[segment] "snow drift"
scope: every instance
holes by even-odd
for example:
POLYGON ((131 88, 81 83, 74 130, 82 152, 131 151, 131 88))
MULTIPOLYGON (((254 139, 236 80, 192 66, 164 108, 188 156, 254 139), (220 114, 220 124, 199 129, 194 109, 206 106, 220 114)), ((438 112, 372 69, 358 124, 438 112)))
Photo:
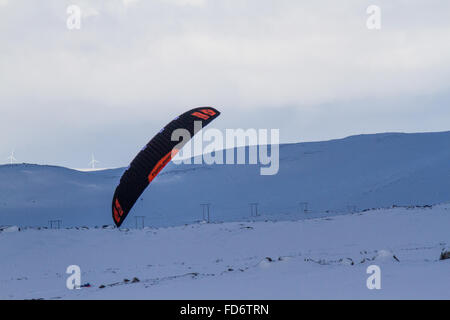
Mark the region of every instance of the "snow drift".
POLYGON ((450 243, 450 204, 424 208, 399 208, 375 210, 363 213, 297 221, 239 222, 200 224, 163 228, 147 228, 143 230, 94 229, 44 230, 25 229, 19 232, 0 233, 0 271, 0 299, 243 299, 450 299, 450 259, 441 259, 441 255, 450 243), (71 264, 81 268, 81 283, 92 285, 78 290, 68 290, 65 285, 69 275, 66 271, 71 264), (365 284, 368 278, 367 267, 377 265, 381 271, 381 290, 369 290, 365 284))

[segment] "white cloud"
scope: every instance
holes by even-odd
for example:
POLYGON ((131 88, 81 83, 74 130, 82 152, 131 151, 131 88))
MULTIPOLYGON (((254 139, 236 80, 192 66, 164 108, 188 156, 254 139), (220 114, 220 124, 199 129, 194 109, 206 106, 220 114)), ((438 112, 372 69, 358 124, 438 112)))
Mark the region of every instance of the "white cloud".
MULTIPOLYGON (((72 34, 68 37, 64 29, 56 26, 51 29, 52 36, 36 41, 30 36, 15 46, 10 46, 0 54, 3 62, 1 78, 10 85, 0 88, 1 96, 13 98, 25 92, 38 98, 61 96, 67 99, 83 99, 100 103, 129 105, 155 102, 175 105, 184 101, 201 101, 205 99, 224 102, 245 107, 299 105, 315 105, 336 101, 444 90, 448 85, 446 79, 450 69, 450 29, 430 23, 420 27, 412 25, 405 28, 393 27, 385 20, 381 31, 369 31, 365 26, 365 6, 345 7, 302 5, 295 1, 274 10, 260 11, 259 6, 267 6, 269 2, 251 1, 244 7, 232 1, 232 5, 214 7, 213 13, 198 11, 185 15, 184 10, 160 11, 167 8, 142 2, 141 9, 119 14, 110 7, 83 10, 85 15, 98 15, 99 11, 105 11, 111 17, 99 19, 95 27, 84 24, 81 32, 72 34)), ((392 16, 401 11, 400 7, 390 11, 392 16)), ((34 35, 38 36, 39 27, 38 23, 34 35)))
MULTIPOLYGON (((324 106, 357 105, 369 115, 385 110, 408 113, 410 104, 364 103, 380 99, 398 99, 423 95, 437 95, 449 92, 450 58, 450 21, 447 15, 450 2, 431 0, 425 4, 420 0, 412 0, 407 3, 377 0, 382 10, 382 27, 380 31, 367 30, 366 25, 366 9, 370 2, 336 2, 332 0, 309 1, 237 0, 193 1, 173 0, 126 2, 120 0, 98 1, 72 1, 82 7, 84 16, 95 17, 82 23, 82 30, 68 32, 65 23, 65 4, 58 1, 41 1, 38 10, 23 0, 16 0, 0 10, 0 136, 25 114, 34 122, 29 126, 44 130, 38 124, 69 126, 85 129, 95 125, 101 127, 136 118, 166 119, 167 113, 174 114, 189 106, 208 104, 226 107, 228 111, 250 112, 257 109, 276 113, 282 108, 290 107, 312 115, 328 113, 324 106)), ((294 123, 285 131, 295 132, 298 126, 294 123)), ((354 126, 357 120, 342 127, 354 126)))
POLYGON ((135 4, 141 0, 123 0, 123 4, 126 6, 130 6, 135 4))
POLYGON ((171 3, 182 6, 203 6, 206 4, 207 0, 161 0, 163 1, 171 3))
POLYGON ((86 18, 94 16, 98 16, 99 15, 99 11, 97 9, 90 7, 86 7, 88 8, 83 8, 81 12, 82 12, 82 17, 85 18, 86 18))

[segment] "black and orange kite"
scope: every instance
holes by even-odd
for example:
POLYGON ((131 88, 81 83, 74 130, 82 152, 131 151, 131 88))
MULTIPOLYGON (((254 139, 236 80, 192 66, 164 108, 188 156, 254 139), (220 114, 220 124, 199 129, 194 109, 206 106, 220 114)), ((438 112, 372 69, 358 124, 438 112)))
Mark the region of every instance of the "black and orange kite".
POLYGON ((184 113, 172 121, 150 140, 150 142, 139 152, 121 178, 120 182, 115 191, 112 204, 112 215, 115 223, 119 228, 137 200, 151 182, 179 150, 174 147, 180 148, 189 141, 182 141, 181 146, 179 141, 172 141, 172 133, 177 129, 186 129, 192 138, 196 132, 194 132, 194 122, 200 120, 203 128, 220 115, 220 112, 213 108, 209 107, 199 107, 184 113))

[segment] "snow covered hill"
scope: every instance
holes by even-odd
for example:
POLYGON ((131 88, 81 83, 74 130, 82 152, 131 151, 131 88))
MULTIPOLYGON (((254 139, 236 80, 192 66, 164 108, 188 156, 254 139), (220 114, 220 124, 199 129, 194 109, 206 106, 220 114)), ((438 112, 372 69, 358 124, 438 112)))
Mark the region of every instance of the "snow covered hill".
MULTIPOLYGON (((177 165, 170 163, 153 182, 134 207, 123 227, 135 226, 134 216, 146 216, 145 224, 152 226, 169 226, 195 222, 203 219, 200 203, 211 203, 211 221, 241 221, 250 218, 250 203, 258 203, 258 216, 252 220, 311 218, 362 210, 367 208, 390 207, 394 205, 426 205, 450 201, 450 132, 409 134, 392 133, 352 136, 344 139, 310 143, 280 145, 280 169, 277 175, 261 177, 258 165, 177 165), (303 212, 299 202, 308 202, 309 213, 303 212)), ((113 191, 124 169, 87 172, 81 172, 59 167, 20 164, 0 166, 0 225, 47 226, 49 220, 61 219, 63 226, 100 225, 112 223, 110 208, 113 191)))
POLYGON ((424 208, 401 208, 374 210, 369 212, 295 221, 239 222, 201 224, 164 228, 126 229, 29 229, 0 231, 0 299, 230 299, 347 299, 351 298, 384 299, 450 299, 450 259, 440 260, 440 254, 450 246, 450 204, 424 208), (69 265, 78 265, 81 269, 81 283, 92 285, 78 290, 66 289, 66 270, 69 265), (381 271, 381 290, 369 290, 366 285, 368 276, 367 267, 377 265, 381 271))

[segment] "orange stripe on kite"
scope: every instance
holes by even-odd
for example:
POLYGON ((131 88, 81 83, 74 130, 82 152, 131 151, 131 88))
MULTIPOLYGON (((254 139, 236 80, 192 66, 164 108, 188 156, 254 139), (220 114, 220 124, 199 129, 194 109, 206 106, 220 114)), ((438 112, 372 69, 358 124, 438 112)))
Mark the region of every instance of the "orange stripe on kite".
POLYGON ((200 112, 196 112, 192 113, 192 115, 202 119, 205 120, 209 119, 210 116, 200 112))
POLYGON ((123 211, 119 202, 117 198, 115 201, 114 210, 113 209, 114 214, 114 218, 117 223, 119 222, 123 214, 123 211))
POLYGON ((148 178, 149 183, 153 182, 152 181, 159 173, 170 161, 178 152, 180 150, 176 149, 174 149, 168 153, 162 158, 161 158, 152 170, 149 175, 148 178))
POLYGON ((203 109, 199 110, 203 113, 204 113, 208 115, 212 116, 216 115, 216 112, 211 109, 203 109))

